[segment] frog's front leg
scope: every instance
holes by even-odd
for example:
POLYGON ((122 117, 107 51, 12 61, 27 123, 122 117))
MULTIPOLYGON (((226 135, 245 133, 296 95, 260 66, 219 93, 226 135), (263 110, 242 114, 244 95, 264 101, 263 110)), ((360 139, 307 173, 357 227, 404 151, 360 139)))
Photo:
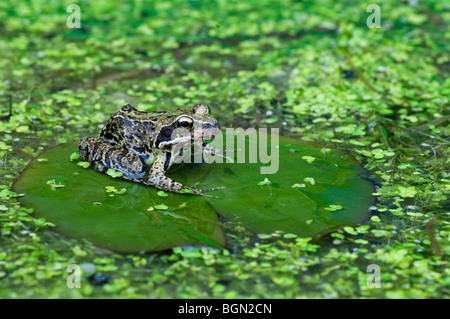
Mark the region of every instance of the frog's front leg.
POLYGON ((158 155, 153 163, 152 167, 149 173, 148 179, 144 180, 143 183, 149 185, 168 191, 180 193, 183 190, 190 190, 192 194, 200 195, 207 197, 216 197, 211 195, 205 194, 205 192, 222 189, 225 187, 220 187, 208 189, 196 189, 194 185, 194 187, 188 187, 178 182, 173 180, 165 175, 165 170, 167 155, 164 153, 158 155))
POLYGON ((124 178, 135 181, 143 177, 145 174, 144 166, 140 157, 132 152, 117 145, 114 145, 101 139, 93 138, 82 138, 79 143, 78 152, 83 160, 89 162, 94 169, 104 173, 109 169, 113 169, 122 173, 124 178))

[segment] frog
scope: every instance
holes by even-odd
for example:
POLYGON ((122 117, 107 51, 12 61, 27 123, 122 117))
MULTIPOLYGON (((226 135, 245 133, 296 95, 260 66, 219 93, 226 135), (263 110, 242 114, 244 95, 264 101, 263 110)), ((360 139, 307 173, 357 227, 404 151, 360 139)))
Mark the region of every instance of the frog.
POLYGON ((140 111, 128 104, 119 108, 117 112, 110 115, 110 118, 101 131, 98 138, 88 137, 81 138, 78 147, 78 152, 82 160, 89 163, 92 168, 105 174, 110 168, 123 174, 121 178, 148 186, 152 186, 165 191, 209 197, 218 197, 207 193, 213 191, 224 189, 224 187, 219 187, 200 189, 197 182, 192 186, 188 186, 176 181, 165 175, 167 171, 174 163, 178 163, 183 156, 181 147, 191 143, 199 149, 206 155, 213 155, 224 157, 224 150, 217 149, 209 144, 221 130, 217 120, 211 116, 211 108, 204 103, 197 103, 192 108, 183 110, 140 111))

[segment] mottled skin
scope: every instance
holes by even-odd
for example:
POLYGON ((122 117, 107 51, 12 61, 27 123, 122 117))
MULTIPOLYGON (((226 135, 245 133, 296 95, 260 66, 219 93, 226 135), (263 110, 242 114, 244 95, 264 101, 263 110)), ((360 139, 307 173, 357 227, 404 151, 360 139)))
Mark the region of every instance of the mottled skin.
POLYGON ((212 140, 219 131, 219 126, 216 120, 210 116, 209 106, 199 103, 189 110, 182 110, 147 112, 141 112, 128 105, 121 107, 116 113, 112 114, 109 121, 101 131, 99 138, 91 138, 85 137, 80 140, 78 151, 84 161, 90 162, 92 167, 101 172, 105 172, 111 168, 123 173, 123 178, 173 192, 179 192, 183 190, 190 190, 190 194, 214 197, 203 193, 224 188, 196 189, 196 185, 188 187, 167 177, 165 173, 174 162, 177 146, 184 145, 188 142, 200 141, 202 152, 221 156, 218 151, 204 142, 204 140, 212 140), (182 135, 172 134, 180 131, 182 135))

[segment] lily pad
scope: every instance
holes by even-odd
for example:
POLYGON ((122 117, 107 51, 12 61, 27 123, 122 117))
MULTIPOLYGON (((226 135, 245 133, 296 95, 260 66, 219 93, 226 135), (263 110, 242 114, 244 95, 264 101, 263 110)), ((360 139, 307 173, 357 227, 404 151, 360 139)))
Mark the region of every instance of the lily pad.
MULTIPOLYGON (((261 174, 261 166, 269 166, 261 163, 239 163, 185 164, 170 170, 166 175, 187 185, 200 183, 198 187, 207 188, 222 186, 227 188, 212 193, 219 198, 208 198, 186 194, 165 193, 160 190, 109 176, 77 164, 76 160, 69 160, 77 147, 76 143, 62 144, 46 151, 32 161, 15 185, 15 191, 26 195, 19 199, 25 206, 33 208, 37 217, 44 218, 56 225, 56 230, 70 237, 87 239, 97 245, 118 251, 155 251, 183 245, 202 245, 225 247, 225 239, 217 213, 249 230, 259 234, 268 234, 278 231, 294 234, 300 237, 317 237, 343 226, 354 226, 369 217, 369 208, 374 202, 374 185, 363 177, 367 172, 346 151, 327 149, 320 145, 280 136, 278 170, 273 174, 261 174), (44 157, 49 161, 38 161, 44 157)), ((251 145, 258 147, 258 139, 249 137, 245 147, 234 154, 236 160, 240 152, 247 151, 251 145)), ((220 144, 217 138, 212 144, 220 144)))
POLYGON ((117 178, 113 178, 89 168, 84 168, 69 160, 71 153, 77 149, 77 143, 61 144, 42 153, 38 158, 48 158, 47 162, 40 162, 36 159, 32 161, 14 186, 16 192, 26 194, 19 199, 26 206, 32 208, 37 217, 46 219, 56 225, 56 230, 70 237, 87 239, 99 246, 113 250, 126 252, 149 251, 158 251, 181 245, 205 245, 219 247, 225 246, 225 238, 216 213, 211 208, 205 209, 204 199, 200 197, 191 197, 170 193, 165 197, 157 196, 157 189, 143 186, 117 178))
MULTIPOLYGON (((352 155, 342 150, 329 149, 321 145, 286 137, 279 137, 279 168, 275 174, 261 174, 261 166, 266 166, 270 164, 252 163, 236 163, 208 164, 192 164, 185 170, 176 171, 171 177, 187 185, 201 180, 200 187, 209 187, 226 186, 225 190, 217 192, 218 198, 207 199, 211 206, 221 215, 227 219, 239 223, 248 230, 260 234, 268 234, 278 231, 295 234, 300 237, 319 237, 345 225, 355 226, 368 218, 370 214, 369 207, 375 203, 374 186, 370 180, 366 179, 367 173, 352 155)), ((251 136, 247 138, 245 152, 249 155, 249 149, 259 149, 259 138, 251 136)), ((233 158, 236 162, 238 151, 233 158)))

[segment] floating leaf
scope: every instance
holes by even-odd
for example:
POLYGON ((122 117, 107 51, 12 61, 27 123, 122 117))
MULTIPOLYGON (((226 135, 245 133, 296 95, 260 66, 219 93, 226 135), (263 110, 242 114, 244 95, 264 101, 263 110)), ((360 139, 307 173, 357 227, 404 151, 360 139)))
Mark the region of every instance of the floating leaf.
POLYGON ((345 228, 344 226, 344 231, 352 235, 356 235, 358 234, 354 229, 353 227, 346 226, 345 228))
POLYGON ((341 210, 344 208, 340 205, 336 204, 337 205, 332 204, 330 205, 329 206, 324 208, 325 210, 332 211, 336 211, 341 210))
POLYGON ((163 197, 168 197, 169 196, 166 192, 162 191, 158 191, 157 194, 158 196, 163 197))
MULTIPOLYGON (((320 145, 288 138, 280 138, 278 170, 273 174, 261 175, 261 166, 271 165, 258 163, 237 163, 187 164, 167 172, 167 176, 186 185, 193 185, 199 182, 199 188, 227 187, 211 193, 219 198, 209 198, 187 194, 170 193, 170 202, 161 203, 164 192, 158 189, 111 177, 91 169, 84 169, 69 160, 71 152, 76 148, 76 143, 64 144, 45 151, 40 157, 47 158, 48 162, 32 161, 14 187, 16 192, 27 194, 19 199, 24 205, 34 209, 34 214, 55 224, 57 231, 72 237, 88 239, 96 245, 119 251, 155 251, 182 245, 205 245, 223 247, 225 242, 222 228, 217 217, 217 212, 243 229, 260 234, 270 234, 279 236, 278 230, 289 236, 308 237, 317 237, 345 226, 352 228, 369 217, 369 208, 374 202, 374 185, 362 176, 367 173, 352 156, 341 150, 325 149, 320 145), (45 183, 50 180, 58 181, 64 178, 65 187, 54 191, 45 183), (309 164, 304 158, 315 158, 309 164)), ((239 151, 249 151, 249 145, 258 146, 257 138, 249 137, 247 146, 239 151)), ((262 147, 263 152, 269 153, 266 147, 262 147)), ((210 144, 218 144, 217 139, 210 144)))
POLYGON ((106 173, 110 176, 114 178, 122 177, 123 175, 122 173, 113 169, 108 169, 106 173))
POLYGON ((303 159, 307 161, 307 163, 312 163, 315 159, 315 157, 309 156, 302 156, 302 160, 303 159))
POLYGON ((271 185, 271 183, 268 178, 266 178, 262 181, 257 183, 257 186, 270 185, 271 185))
POLYGON ((70 160, 72 161, 77 159, 81 157, 80 156, 77 151, 73 151, 70 156, 70 160))
MULTIPOLYGON (((20 199, 24 205, 34 209, 34 217, 43 218, 56 225, 55 230, 70 237, 87 239, 99 246, 118 251, 130 252, 147 251, 158 251, 181 245, 204 245, 222 247, 226 244, 222 229, 215 212, 205 204, 203 197, 187 195, 178 195, 171 198, 170 206, 177 208, 175 216, 168 214, 160 214, 156 211, 146 211, 150 207, 158 207, 161 200, 156 189, 109 176, 91 169, 84 169, 69 160, 70 154, 77 147, 76 143, 59 145, 44 152, 39 156, 49 158, 47 162, 32 161, 14 186, 17 192, 26 194, 20 199), (65 187, 53 190, 49 186, 58 184, 63 177, 65 187), (121 193, 123 189, 127 192, 123 195, 110 197, 109 194, 121 193), (46 184, 50 179, 51 185, 46 184)), ((170 207, 163 212, 172 212, 170 207)))
POLYGON ((78 162, 77 165, 83 167, 83 168, 87 168, 91 165, 87 162, 78 162))
MULTIPOLYGON (((349 153, 340 150, 326 149, 321 145, 280 136, 279 155, 279 170, 274 174, 261 175, 261 166, 266 166, 270 164, 252 163, 229 163, 197 165, 191 163, 185 170, 179 169, 169 176, 187 185, 200 182, 202 187, 213 187, 226 186, 224 190, 213 192, 218 198, 207 199, 217 212, 229 220, 240 223, 244 228, 259 234, 270 234, 277 230, 303 237, 317 237, 348 225, 355 226, 368 218, 370 214, 369 207, 375 202, 373 183, 363 177, 368 174, 349 153), (316 158, 311 164, 302 158, 306 156, 316 158), (334 207, 334 211, 324 209, 334 207)), ((258 139, 253 137, 247 137, 247 148, 240 150, 248 152, 252 143, 257 146, 253 149, 259 150, 258 139)), ((216 139, 210 144, 218 146, 216 139)), ((264 152, 270 153, 263 147, 264 152)))

